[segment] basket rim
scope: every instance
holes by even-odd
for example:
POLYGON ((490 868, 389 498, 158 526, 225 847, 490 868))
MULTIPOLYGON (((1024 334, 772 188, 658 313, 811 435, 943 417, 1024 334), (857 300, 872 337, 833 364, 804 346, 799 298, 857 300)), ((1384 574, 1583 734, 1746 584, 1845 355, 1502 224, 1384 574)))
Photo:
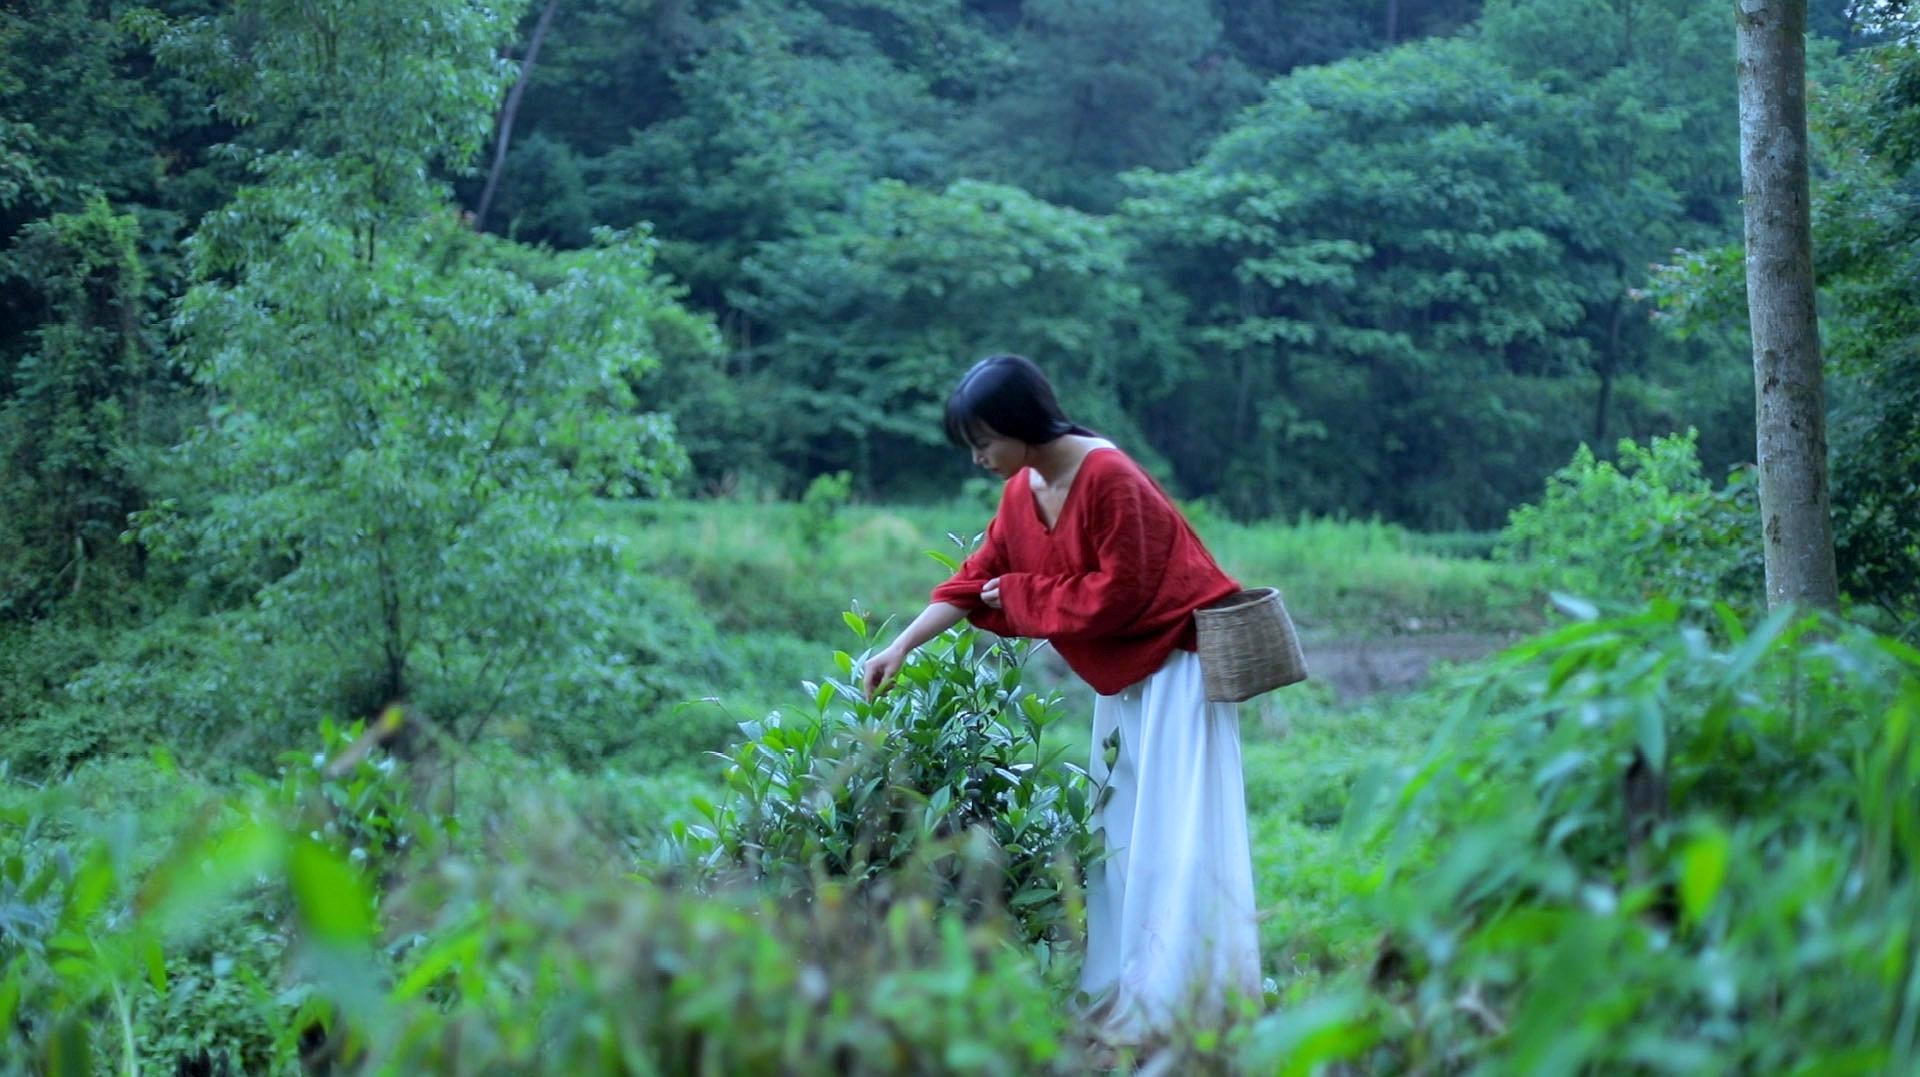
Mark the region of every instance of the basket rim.
POLYGON ((1272 597, 1277 597, 1279 593, 1277 588, 1269 586, 1251 588, 1244 588, 1213 603, 1199 608, 1195 612, 1196 616, 1203 615, 1224 615, 1265 601, 1272 597))

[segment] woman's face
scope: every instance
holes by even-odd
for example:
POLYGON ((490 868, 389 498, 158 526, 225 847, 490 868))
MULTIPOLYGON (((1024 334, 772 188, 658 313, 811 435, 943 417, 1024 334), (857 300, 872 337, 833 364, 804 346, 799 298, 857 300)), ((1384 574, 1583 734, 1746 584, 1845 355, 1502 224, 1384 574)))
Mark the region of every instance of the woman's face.
POLYGON ((972 440, 972 459, 975 464, 993 473, 1004 480, 1009 479, 1025 466, 1030 448, 1025 442, 1001 435, 986 426, 979 426, 974 430, 972 440))

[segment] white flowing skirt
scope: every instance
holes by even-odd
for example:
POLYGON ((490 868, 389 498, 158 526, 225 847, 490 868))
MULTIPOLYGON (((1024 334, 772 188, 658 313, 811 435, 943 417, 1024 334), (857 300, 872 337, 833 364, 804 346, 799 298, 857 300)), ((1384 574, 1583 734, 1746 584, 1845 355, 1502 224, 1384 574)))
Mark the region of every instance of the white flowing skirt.
POLYGON ((1079 987, 1094 999, 1094 1013, 1110 1036, 1125 1042, 1167 1029, 1182 1017, 1205 1018, 1217 1013, 1229 992, 1256 996, 1260 988, 1259 954, 1237 707, 1206 700, 1198 655, 1178 649, 1156 673, 1115 695, 1095 698, 1091 775, 1097 788, 1104 782, 1111 791, 1092 824, 1103 832, 1110 856, 1091 871, 1087 896, 1088 950, 1079 987), (1117 737, 1118 755, 1110 767, 1106 762, 1108 741, 1117 737))

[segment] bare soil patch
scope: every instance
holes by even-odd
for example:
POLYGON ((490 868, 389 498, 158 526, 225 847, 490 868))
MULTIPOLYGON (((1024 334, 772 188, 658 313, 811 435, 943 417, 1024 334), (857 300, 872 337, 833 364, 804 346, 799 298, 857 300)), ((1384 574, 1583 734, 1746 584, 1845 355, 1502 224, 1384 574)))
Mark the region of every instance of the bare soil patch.
POLYGON ((1311 678, 1331 686, 1341 700, 1351 700, 1374 694, 1411 691, 1425 681, 1436 662, 1467 663, 1495 653, 1517 640, 1515 635, 1495 633, 1449 632, 1362 638, 1339 638, 1320 641, 1302 640, 1311 678))

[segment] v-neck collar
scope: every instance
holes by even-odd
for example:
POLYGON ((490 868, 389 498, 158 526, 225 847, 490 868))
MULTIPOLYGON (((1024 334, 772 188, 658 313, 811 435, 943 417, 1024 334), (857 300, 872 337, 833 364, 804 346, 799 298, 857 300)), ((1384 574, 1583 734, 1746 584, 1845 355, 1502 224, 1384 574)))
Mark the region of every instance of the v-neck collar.
POLYGON ((1088 450, 1076 467, 1072 480, 1062 498, 1060 507, 1050 525, 1045 518, 1038 494, 1032 484, 1032 473, 1028 475, 1025 487, 1029 496, 1030 510, 1045 535, 1053 536, 1066 516, 1076 491, 1080 485, 1080 479, 1088 458, 1102 451, 1117 450, 1117 446, 1101 445, 1088 450))

